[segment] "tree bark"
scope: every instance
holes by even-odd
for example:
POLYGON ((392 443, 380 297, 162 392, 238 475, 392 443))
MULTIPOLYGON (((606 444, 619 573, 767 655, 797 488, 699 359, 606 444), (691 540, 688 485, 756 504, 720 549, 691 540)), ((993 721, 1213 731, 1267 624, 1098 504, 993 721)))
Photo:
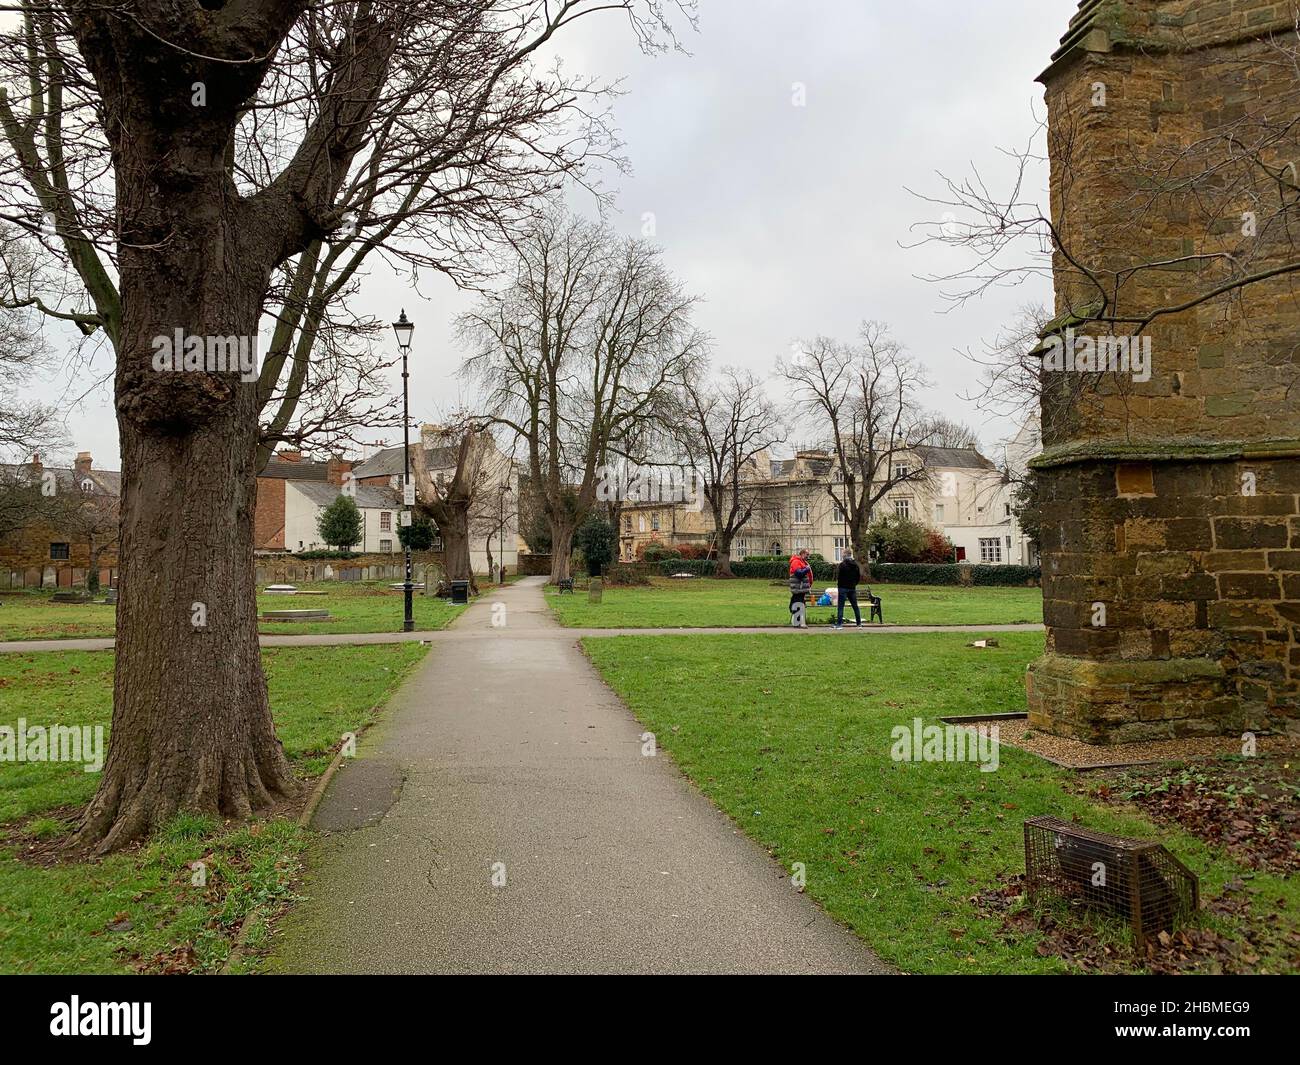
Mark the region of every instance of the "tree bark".
POLYGON ((570 577, 570 564, 575 528, 572 523, 560 523, 552 519, 550 523, 552 543, 550 583, 555 584, 570 577))
POLYGON ((450 520, 440 524, 439 529, 443 539, 445 561, 448 580, 469 580, 472 589, 477 591, 471 564, 470 541, 467 518, 464 514, 457 515, 453 513, 450 520))
POLYGON ((105 853, 153 832, 179 811, 241 819, 297 792, 297 783, 274 731, 258 642, 253 554, 253 513, 259 424, 256 380, 241 380, 241 374, 207 369, 159 370, 153 365, 159 337, 244 338, 254 345, 263 295, 273 263, 231 192, 219 148, 198 138, 179 144, 163 166, 145 145, 139 157, 129 137, 116 162, 119 201, 136 207, 120 252, 122 319, 117 345, 115 396, 122 456, 119 545, 120 575, 111 740, 99 787, 68 846, 105 853), (142 203, 135 190, 147 180, 155 191, 142 203))
POLYGON ((240 426, 223 417, 197 433, 175 438, 122 419, 123 494, 112 739, 99 789, 84 814, 73 844, 105 852, 150 832, 181 810, 242 819, 295 792, 298 787, 274 730, 258 646, 252 536, 256 420, 240 426))
POLYGON ((717 550, 715 576, 721 578, 732 578, 734 575, 731 569, 731 545, 729 540, 724 542, 720 539, 717 545, 717 550))

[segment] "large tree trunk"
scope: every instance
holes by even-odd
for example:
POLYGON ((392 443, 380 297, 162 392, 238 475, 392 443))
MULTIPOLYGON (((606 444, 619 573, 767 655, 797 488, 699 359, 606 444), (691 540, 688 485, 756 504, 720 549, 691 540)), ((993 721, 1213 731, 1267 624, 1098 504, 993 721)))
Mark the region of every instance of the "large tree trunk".
POLYGON ((120 425, 124 476, 112 739, 99 790, 84 814, 75 843, 106 851, 154 830, 180 810, 241 819, 295 792, 297 785, 274 731, 258 645, 252 542, 255 431, 222 420, 181 439, 143 430, 124 419, 120 425))
POLYGON ((734 576, 731 567, 731 542, 729 538, 719 537, 717 541, 715 576, 721 578, 730 578, 734 576))
POLYGON ((466 515, 453 513, 450 519, 438 527, 443 539, 445 559, 448 580, 469 580, 472 590, 477 591, 471 564, 470 539, 466 515))
POLYGON ((550 583, 555 584, 570 577, 570 564, 575 528, 574 523, 560 522, 550 519, 551 537, 551 568, 550 583))
POLYGON ((229 198, 219 147, 190 143, 146 178, 132 158, 118 161, 118 202, 135 201, 138 181, 149 180, 155 189, 125 235, 120 258, 122 321, 117 346, 116 399, 123 468, 119 539, 120 571, 113 714, 109 751, 98 790, 70 844, 106 852, 157 829, 179 811, 242 819, 297 791, 297 784, 274 731, 258 644, 253 556, 253 511, 259 427, 257 385, 236 373, 155 369, 155 338, 184 336, 254 338, 270 266, 229 198))

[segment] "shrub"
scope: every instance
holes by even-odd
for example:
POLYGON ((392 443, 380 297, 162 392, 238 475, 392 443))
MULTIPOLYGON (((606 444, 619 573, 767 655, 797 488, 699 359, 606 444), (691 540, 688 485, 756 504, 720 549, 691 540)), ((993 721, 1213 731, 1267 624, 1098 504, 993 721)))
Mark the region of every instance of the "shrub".
POLYGON ((1041 584, 1041 568, 1032 566, 1010 565, 994 565, 980 564, 971 567, 971 580, 973 585, 988 586, 1034 586, 1041 584))
POLYGON ((665 560, 678 559, 683 557, 682 552, 671 546, 653 541, 643 545, 638 551, 639 557, 644 561, 653 563, 665 560))
POLYGON ((581 552, 589 574, 595 576, 617 556, 617 535, 609 522, 599 515, 592 512, 574 534, 574 546, 581 552))

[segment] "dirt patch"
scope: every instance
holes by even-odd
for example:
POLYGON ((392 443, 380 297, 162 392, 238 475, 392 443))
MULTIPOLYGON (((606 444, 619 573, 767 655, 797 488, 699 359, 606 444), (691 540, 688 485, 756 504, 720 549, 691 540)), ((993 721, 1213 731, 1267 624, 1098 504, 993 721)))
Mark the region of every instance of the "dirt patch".
POLYGON ((1226 851, 1234 860, 1247 868, 1286 875, 1300 870, 1300 760, 1295 754, 1198 761, 1176 767, 1138 767, 1104 772, 1100 777, 1089 777, 1083 790, 1093 801, 1132 804, 1154 822, 1179 825, 1184 831, 1226 851))

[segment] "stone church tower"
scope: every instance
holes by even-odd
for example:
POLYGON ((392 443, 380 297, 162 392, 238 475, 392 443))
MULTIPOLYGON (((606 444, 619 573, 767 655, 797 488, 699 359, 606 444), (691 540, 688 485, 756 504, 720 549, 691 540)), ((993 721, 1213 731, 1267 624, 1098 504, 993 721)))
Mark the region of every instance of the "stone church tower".
POLYGON ((1081 352, 1082 370, 1049 360, 1043 379, 1043 454, 1034 464, 1039 476, 1047 654, 1030 667, 1027 686, 1031 726, 1093 742, 1123 742, 1183 735, 1300 728, 1300 272, 1300 52, 1292 3, 1263 0, 1084 0, 1042 81, 1048 105, 1052 216, 1061 241, 1052 261, 1057 315, 1039 353, 1081 352), (1131 353, 1129 362, 1095 363, 1131 353))

